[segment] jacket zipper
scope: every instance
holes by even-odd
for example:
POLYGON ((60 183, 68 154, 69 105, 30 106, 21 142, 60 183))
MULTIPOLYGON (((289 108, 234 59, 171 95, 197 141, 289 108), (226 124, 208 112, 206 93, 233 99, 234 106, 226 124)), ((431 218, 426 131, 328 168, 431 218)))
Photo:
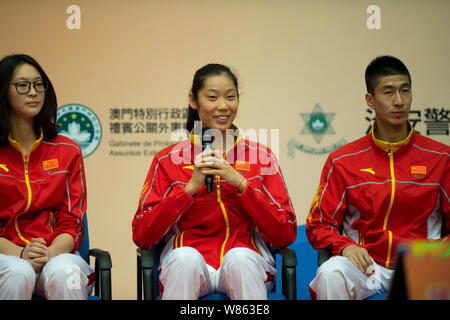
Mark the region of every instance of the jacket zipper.
POLYGON ((31 242, 25 238, 21 233, 19 229, 18 222, 18 220, 19 216, 25 213, 29 210, 31 204, 32 198, 32 192, 29 177, 29 155, 25 158, 24 156, 24 172, 25 182, 27 189, 27 203, 25 208, 24 211, 19 214, 15 217, 15 227, 16 231, 18 234, 19 238, 27 244, 31 242))
POLYGON ((179 248, 183 247, 183 243, 184 231, 180 231, 182 232, 178 232, 178 233, 175 237, 173 243, 173 249, 179 248))
POLYGON ((52 233, 53 233, 54 229, 53 231, 53 219, 54 215, 53 211, 50 211, 49 216, 49 227, 52 233))
POLYGON ((388 232, 388 245, 387 258, 385 264, 385 268, 390 268, 390 260, 392 249, 392 232, 389 230, 387 230, 388 221, 390 216, 394 201, 395 195, 395 180, 394 161, 394 157, 393 153, 391 149, 389 149, 388 152, 390 170, 391 182, 391 196, 388 208, 385 217, 383 225, 383 230, 388 232))
POLYGON ((220 181, 220 177, 219 176, 215 176, 215 181, 217 193, 217 200, 221 208, 222 213, 224 218, 226 227, 226 231, 225 238, 222 245, 220 255, 220 260, 219 265, 223 264, 222 263, 223 258, 225 250, 225 247, 229 237, 230 227, 228 216, 224 205, 221 199, 220 181))

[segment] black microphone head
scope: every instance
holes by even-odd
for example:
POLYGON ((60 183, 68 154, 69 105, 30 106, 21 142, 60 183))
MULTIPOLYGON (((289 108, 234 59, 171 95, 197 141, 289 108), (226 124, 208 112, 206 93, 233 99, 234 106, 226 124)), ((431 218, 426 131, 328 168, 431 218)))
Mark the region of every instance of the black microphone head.
MULTIPOLYGON (((211 150, 212 148, 212 144, 214 136, 211 133, 211 129, 203 126, 202 131, 202 150, 211 150)), ((206 175, 205 179, 205 183, 208 194, 212 192, 214 183, 214 179, 212 175, 206 175)))

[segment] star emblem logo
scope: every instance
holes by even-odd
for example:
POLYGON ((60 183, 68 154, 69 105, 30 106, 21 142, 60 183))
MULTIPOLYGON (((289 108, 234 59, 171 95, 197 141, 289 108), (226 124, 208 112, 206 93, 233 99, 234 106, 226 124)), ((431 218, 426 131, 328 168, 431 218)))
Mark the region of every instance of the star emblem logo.
POLYGON ((307 134, 311 134, 318 145, 320 143, 324 135, 332 135, 336 133, 331 125, 331 123, 336 113, 324 113, 319 103, 317 103, 311 113, 300 113, 301 116, 305 124, 300 133, 301 135, 307 134))

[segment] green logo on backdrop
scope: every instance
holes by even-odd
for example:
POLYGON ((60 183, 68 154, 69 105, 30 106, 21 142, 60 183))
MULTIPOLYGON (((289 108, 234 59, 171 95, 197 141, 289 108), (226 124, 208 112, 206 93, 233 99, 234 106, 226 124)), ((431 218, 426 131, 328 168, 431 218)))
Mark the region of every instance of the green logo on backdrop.
MULTIPOLYGON (((335 113, 325 113, 317 102, 311 113, 300 113, 301 118, 303 119, 304 125, 300 132, 301 135, 312 135, 316 143, 319 144, 322 140, 324 135, 334 135, 335 132, 331 124, 332 120, 334 119, 335 113)), ((318 154, 325 154, 334 150, 347 143, 345 139, 341 139, 332 145, 325 147, 313 147, 307 146, 293 138, 288 143, 288 156, 293 159, 295 148, 307 153, 318 154)))
POLYGON ((80 104, 67 104, 58 109, 57 114, 57 123, 60 127, 58 133, 67 137, 79 144, 82 150, 83 157, 87 157, 96 150, 100 143, 102 135, 102 128, 98 117, 92 110, 85 106, 80 104))

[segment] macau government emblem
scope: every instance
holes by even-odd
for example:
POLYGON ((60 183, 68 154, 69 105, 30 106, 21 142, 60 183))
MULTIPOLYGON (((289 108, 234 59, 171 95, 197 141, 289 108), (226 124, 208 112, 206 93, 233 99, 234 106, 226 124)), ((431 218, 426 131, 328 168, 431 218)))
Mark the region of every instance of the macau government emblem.
POLYGON ((68 104, 59 108, 57 112, 57 123, 59 126, 58 133, 71 139, 80 145, 83 157, 87 157, 96 150, 100 143, 102 135, 102 130, 100 121, 96 114, 89 108, 80 104, 68 104))
POLYGON ((295 149, 297 149, 307 153, 316 154, 326 154, 346 144, 348 142, 344 139, 340 139, 333 144, 328 146, 321 147, 320 144, 324 135, 335 135, 335 131, 331 123, 335 115, 335 113, 324 112, 321 106, 317 103, 311 113, 299 113, 302 119, 304 124, 300 132, 300 135, 311 135, 318 146, 308 146, 301 142, 293 138, 288 143, 288 157, 293 158, 295 149))

